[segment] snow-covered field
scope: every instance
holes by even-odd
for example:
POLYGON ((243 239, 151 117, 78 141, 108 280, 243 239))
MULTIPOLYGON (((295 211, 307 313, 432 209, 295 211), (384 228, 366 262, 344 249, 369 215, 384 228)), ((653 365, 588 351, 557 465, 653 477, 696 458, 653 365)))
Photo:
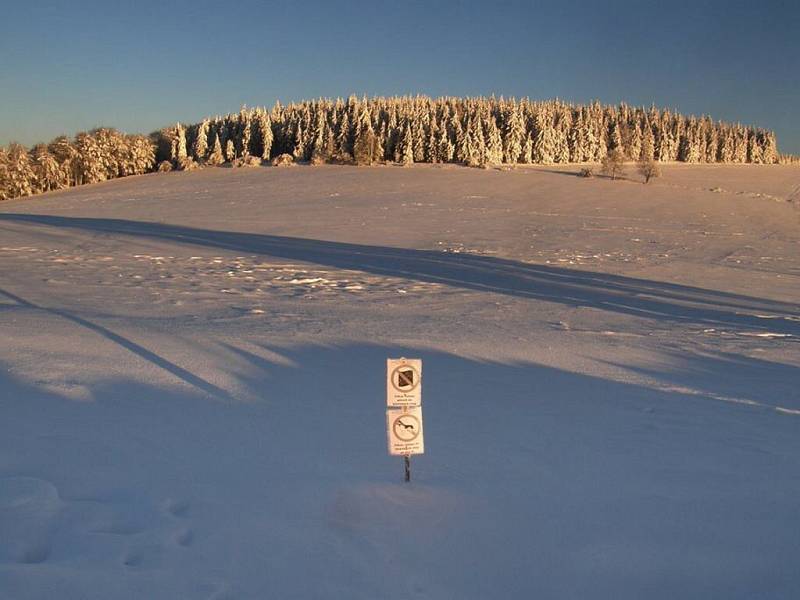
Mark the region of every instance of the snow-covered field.
POLYGON ((0 204, 0 599, 517 599, 796 599, 800 592, 800 169, 789 167, 672 165, 654 184, 577 178, 574 167, 483 171, 451 167, 318 167, 226 169, 136 177, 0 204), (402 460, 386 455, 384 359, 401 355, 424 359, 425 456, 413 458, 413 482, 402 483, 402 460))

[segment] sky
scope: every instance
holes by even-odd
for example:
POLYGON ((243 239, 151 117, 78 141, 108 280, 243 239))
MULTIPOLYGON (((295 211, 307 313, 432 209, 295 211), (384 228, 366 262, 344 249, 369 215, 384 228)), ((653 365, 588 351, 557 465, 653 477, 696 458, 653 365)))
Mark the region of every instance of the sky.
POLYGON ((776 130, 781 151, 800 154, 800 2, 774 0, 669 2, 629 1, 585 2, 419 1, 321 2, 315 0, 268 2, 182 1, 152 2, 0 0, 0 144, 18 141, 27 145, 99 126, 111 126, 130 133, 147 133, 177 121, 195 122, 207 116, 237 111, 242 105, 257 106, 325 96, 427 94, 433 96, 489 95, 652 105, 776 130))

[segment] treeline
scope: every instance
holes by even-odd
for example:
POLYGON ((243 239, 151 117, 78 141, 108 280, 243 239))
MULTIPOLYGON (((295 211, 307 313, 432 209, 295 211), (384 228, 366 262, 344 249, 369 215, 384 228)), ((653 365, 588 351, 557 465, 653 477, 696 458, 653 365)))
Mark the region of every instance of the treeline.
POLYGON ((155 142, 150 138, 139 135, 127 135, 110 128, 101 128, 86 132, 81 132, 72 139, 60 135, 48 144, 38 144, 29 150, 17 143, 12 143, 6 148, 0 147, 0 199, 13 198, 131 175, 146 173, 152 171, 155 165, 155 142))
POLYGON ((278 158, 282 162, 370 164, 381 162, 404 163, 455 163, 479 167, 502 164, 546 164, 600 162, 611 150, 617 150, 630 160, 681 161, 691 163, 757 163, 797 162, 797 158, 779 154, 775 134, 768 130, 678 114, 667 110, 595 104, 577 105, 556 101, 509 100, 493 98, 432 98, 416 97, 326 99, 251 109, 206 119, 193 125, 178 124, 145 137, 128 136, 107 128, 77 135, 73 141, 63 137, 29 151, 18 145, 0 150, 0 199, 154 170, 189 169, 199 166, 256 164, 278 158))

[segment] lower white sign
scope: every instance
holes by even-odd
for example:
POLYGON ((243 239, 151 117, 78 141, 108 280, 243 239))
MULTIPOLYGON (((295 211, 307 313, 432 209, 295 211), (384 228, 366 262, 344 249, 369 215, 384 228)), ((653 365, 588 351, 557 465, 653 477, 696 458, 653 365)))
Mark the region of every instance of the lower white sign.
POLYGON ((422 411, 420 405, 396 410, 387 410, 387 421, 388 447, 390 455, 408 455, 424 453, 424 445, 422 411))

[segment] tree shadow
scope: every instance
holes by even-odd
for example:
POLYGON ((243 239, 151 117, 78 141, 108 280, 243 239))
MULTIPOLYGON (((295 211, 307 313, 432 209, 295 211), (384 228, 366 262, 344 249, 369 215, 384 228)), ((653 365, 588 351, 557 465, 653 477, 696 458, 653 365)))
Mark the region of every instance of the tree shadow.
POLYGON ((209 230, 167 224, 114 219, 87 218, 1 213, 0 221, 17 222, 146 238, 253 254, 258 254, 387 276, 441 284, 463 289, 552 302, 574 307, 586 307, 660 321, 709 326, 723 326, 793 335, 800 333, 800 308, 795 304, 707 289, 596 272, 576 270, 479 255, 336 242, 262 234, 209 230), (767 320, 759 317, 763 312, 774 318, 767 320))
MULTIPOLYGON (((213 403, 195 390, 179 391, 119 376, 92 383, 94 403, 76 404, 21 380, 0 363, 0 488, 23 477, 58 491, 58 509, 50 521, 55 562, 67 551, 77 598, 89 583, 97 596, 114 597, 118 564, 105 560, 104 553, 120 553, 121 534, 88 536, 83 523, 122 523, 137 515, 145 526, 142 562, 159 568, 126 571, 129 582, 148 597, 194 597, 183 582, 219 575, 220 563, 243 596, 256 596, 269 586, 276 596, 314 597, 322 580, 328 589, 367 590, 370 597, 395 598, 401 574, 414 572, 416 585, 467 599, 495 597, 499 585, 504 597, 556 596, 568 589, 570 597, 667 598, 688 597, 701 587, 738 600, 757 596, 769 574, 784 573, 781 590, 797 590, 800 580, 794 565, 796 501, 800 488, 796 419, 759 410, 538 365, 476 360, 423 348, 360 344, 286 346, 229 344, 220 347, 219 363, 241 359, 241 384, 261 393, 261 403, 213 403), (384 411, 385 357, 402 355, 424 359, 423 405, 426 454, 412 458, 412 484, 402 484, 402 460, 387 455, 384 411), (187 563, 184 549, 171 542, 178 526, 194 528, 201 551, 187 563)), ((41 568, 23 564, 27 595, 46 597, 61 573, 46 562, 41 568)), ((0 550, 16 540, 0 535, 0 550)), ((4 511, 16 510, 6 492, 4 511)), ((4 578, 19 566, 5 563, 4 578)))
POLYGON ((213 397, 225 400, 232 400, 231 396, 224 390, 148 349, 135 342, 100 325, 66 311, 58 309, 43 307, 30 302, 19 296, 0 288, 0 295, 4 296, 23 307, 44 312, 64 319, 95 333, 127 350, 137 356, 155 366, 165 370, 185 383, 213 397))
POLYGON ((591 175, 587 176, 582 175, 581 171, 563 170, 541 168, 532 169, 532 172, 541 172, 551 174, 562 175, 582 179, 599 179, 611 181, 623 181, 635 183, 643 183, 643 182, 632 177, 626 172, 617 175, 614 179, 609 175, 600 172, 599 167, 591 170, 591 175))
POLYGON ((612 361, 604 362, 639 374, 664 383, 671 388, 685 390, 689 389, 724 400, 748 402, 785 411, 800 411, 800 366, 770 361, 729 352, 668 351, 660 353, 668 362, 662 368, 633 366, 612 361))

